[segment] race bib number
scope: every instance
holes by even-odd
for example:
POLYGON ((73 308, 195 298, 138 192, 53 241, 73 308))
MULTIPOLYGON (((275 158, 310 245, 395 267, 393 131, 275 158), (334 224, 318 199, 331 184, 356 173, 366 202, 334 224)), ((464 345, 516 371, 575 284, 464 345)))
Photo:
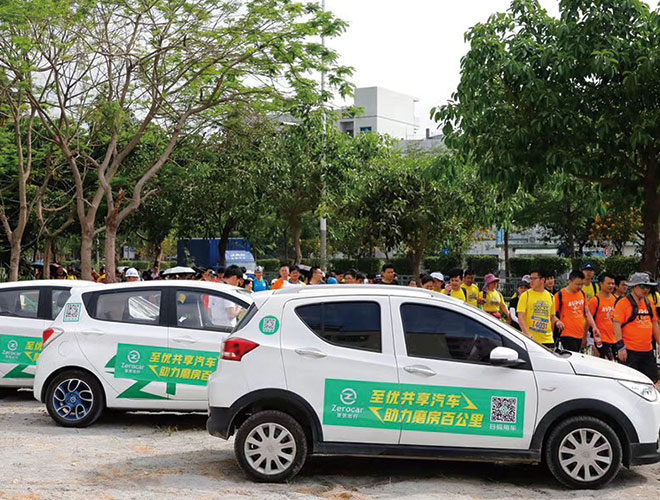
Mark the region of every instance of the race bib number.
POLYGON ((538 333, 548 333, 549 319, 545 318, 540 318, 532 315, 532 323, 530 327, 530 331, 531 330, 538 333))

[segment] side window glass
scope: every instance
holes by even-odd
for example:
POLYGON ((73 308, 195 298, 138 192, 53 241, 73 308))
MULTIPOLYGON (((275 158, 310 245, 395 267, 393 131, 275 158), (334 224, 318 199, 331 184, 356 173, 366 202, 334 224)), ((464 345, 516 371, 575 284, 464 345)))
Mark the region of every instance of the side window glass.
POLYGON ((297 315, 318 337, 331 344, 348 348, 378 352, 382 351, 380 307, 378 303, 365 301, 356 301, 354 302, 332 302, 300 306, 295 309, 297 315))
POLYGON ((184 328, 200 329, 224 332, 231 332, 245 312, 245 307, 223 296, 211 293, 186 290, 176 290, 176 309, 177 327, 184 328))
POLYGON ((403 304, 400 308, 405 337, 406 348, 408 356, 424 358, 484 362, 488 362, 490 353, 495 347, 502 346, 502 337, 477 321, 456 312, 433 306, 418 304, 403 304))
POLYGON ((57 317, 59 313, 63 308, 66 302, 71 295, 70 290, 61 290, 53 289, 51 297, 51 319, 53 320, 57 317))
POLYGON ((111 321, 130 323, 158 325, 159 321, 161 298, 161 292, 157 290, 136 290, 134 291, 108 293, 99 293, 94 316, 97 319, 111 321))
POLYGON ((27 318, 37 318, 40 291, 37 289, 28 290, 24 289, 22 290, 7 290, 0 292, 0 315, 27 318))

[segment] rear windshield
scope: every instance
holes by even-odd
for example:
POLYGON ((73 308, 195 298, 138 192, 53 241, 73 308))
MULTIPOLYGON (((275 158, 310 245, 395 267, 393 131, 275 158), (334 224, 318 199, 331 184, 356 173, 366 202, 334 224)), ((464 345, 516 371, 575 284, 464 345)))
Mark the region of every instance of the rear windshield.
POLYGON ((238 322, 232 331, 232 334, 240 330, 249 323, 252 318, 256 315, 258 309, 255 303, 252 303, 244 314, 240 318, 238 322))

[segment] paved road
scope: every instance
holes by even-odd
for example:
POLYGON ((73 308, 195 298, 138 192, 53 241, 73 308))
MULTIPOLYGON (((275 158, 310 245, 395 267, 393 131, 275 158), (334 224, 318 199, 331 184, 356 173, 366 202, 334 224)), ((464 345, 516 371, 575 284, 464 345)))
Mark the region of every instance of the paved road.
POLYGON ((53 424, 42 405, 33 400, 30 392, 22 391, 0 401, 0 499, 53 499, 124 498, 296 498, 364 499, 373 498, 543 498, 660 499, 660 465, 639 467, 630 471, 624 469, 609 487, 600 491, 569 491, 559 486, 542 466, 521 466, 448 462, 333 457, 311 459, 291 484, 277 485, 255 484, 246 479, 234 461, 232 443, 209 436, 205 430, 205 415, 130 413, 112 413, 105 416, 93 427, 86 429, 64 429, 53 424))

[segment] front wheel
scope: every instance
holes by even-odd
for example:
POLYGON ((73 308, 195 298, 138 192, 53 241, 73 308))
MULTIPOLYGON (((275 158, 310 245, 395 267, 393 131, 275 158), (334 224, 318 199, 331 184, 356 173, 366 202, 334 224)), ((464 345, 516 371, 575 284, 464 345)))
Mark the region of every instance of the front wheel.
POLYGON ((48 412, 57 424, 66 427, 86 427, 94 423, 101 415, 105 406, 104 395, 101 385, 95 377, 88 373, 80 370, 71 370, 57 375, 51 382, 46 393, 46 404, 48 412))
POLYGON ((306 459, 307 453, 307 442, 305 434, 300 424, 288 414, 279 411, 268 410, 257 413, 248 418, 237 431, 234 446, 236 456, 240 466, 251 478, 259 482, 284 482, 295 476, 301 469, 306 459))
POLYGON ((593 417, 577 416, 565 420, 559 423, 549 436, 545 451, 545 460, 549 469, 558 481, 571 488, 578 489, 592 489, 604 486, 614 478, 620 469, 622 458, 622 448, 619 438, 613 429, 603 421, 593 417))

